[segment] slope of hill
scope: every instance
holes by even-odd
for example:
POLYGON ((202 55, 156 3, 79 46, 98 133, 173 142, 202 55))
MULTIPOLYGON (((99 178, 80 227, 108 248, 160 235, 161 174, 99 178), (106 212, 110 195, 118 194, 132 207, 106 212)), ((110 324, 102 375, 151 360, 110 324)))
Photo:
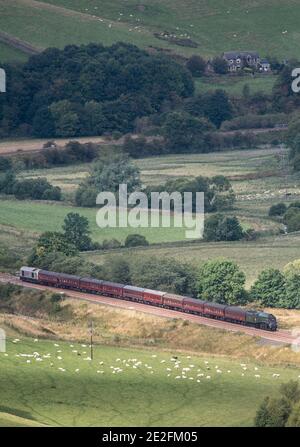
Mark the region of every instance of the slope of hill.
POLYGON ((143 47, 151 45, 170 48, 179 53, 187 55, 197 53, 207 56, 213 56, 225 50, 240 49, 258 50, 262 55, 270 54, 283 58, 296 57, 300 47, 298 24, 300 17, 300 4, 294 0, 263 0, 257 2, 229 0, 225 2, 218 0, 187 0, 183 1, 175 0, 126 0, 56 0, 0 0, 0 26, 2 30, 35 45, 44 47, 55 46, 61 47, 69 43, 86 43, 92 41, 102 42, 107 45, 120 40, 138 44, 143 47), (166 32, 179 39, 189 39, 197 44, 196 48, 177 45, 166 40, 156 39, 154 33, 166 32))

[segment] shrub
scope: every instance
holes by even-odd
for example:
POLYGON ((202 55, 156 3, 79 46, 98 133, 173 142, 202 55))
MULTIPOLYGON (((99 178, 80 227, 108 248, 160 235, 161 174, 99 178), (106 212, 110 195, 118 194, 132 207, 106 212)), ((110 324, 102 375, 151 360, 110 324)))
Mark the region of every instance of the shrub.
POLYGON ((128 235, 125 241, 125 247, 131 247, 144 246, 148 246, 149 244, 149 243, 146 238, 142 235, 136 234, 132 234, 128 235))
POLYGON ((269 216, 280 216, 284 215, 287 209, 287 208, 286 204, 282 203, 277 203, 279 204, 272 205, 269 210, 269 216))

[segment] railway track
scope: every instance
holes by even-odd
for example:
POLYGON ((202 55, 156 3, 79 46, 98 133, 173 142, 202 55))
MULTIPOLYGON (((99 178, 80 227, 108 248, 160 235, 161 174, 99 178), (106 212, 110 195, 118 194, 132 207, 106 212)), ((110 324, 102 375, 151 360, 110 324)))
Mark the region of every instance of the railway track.
MULTIPOLYGON (((32 289, 43 290, 60 291, 67 296, 78 300, 120 308, 128 310, 133 310, 164 318, 180 318, 198 324, 234 332, 238 332, 257 337, 277 343, 292 344, 297 342, 297 338, 292 335, 290 331, 281 329, 275 332, 270 332, 250 327, 235 324, 219 320, 212 319, 195 315, 148 305, 104 296, 90 294, 71 290, 59 289, 53 287, 45 286, 39 284, 25 283, 15 276, 8 274, 0 273, 0 282, 5 283, 9 283, 32 289)), ((297 344, 300 346, 300 339, 297 344)))

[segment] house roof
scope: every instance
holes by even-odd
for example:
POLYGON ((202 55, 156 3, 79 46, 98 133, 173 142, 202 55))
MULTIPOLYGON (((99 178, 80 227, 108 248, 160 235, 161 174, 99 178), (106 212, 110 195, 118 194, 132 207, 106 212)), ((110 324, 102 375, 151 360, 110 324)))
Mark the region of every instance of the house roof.
POLYGON ((232 51, 228 52, 224 52, 223 54, 226 59, 232 59, 243 58, 249 56, 253 58, 259 58, 259 54, 257 52, 253 51, 232 51))

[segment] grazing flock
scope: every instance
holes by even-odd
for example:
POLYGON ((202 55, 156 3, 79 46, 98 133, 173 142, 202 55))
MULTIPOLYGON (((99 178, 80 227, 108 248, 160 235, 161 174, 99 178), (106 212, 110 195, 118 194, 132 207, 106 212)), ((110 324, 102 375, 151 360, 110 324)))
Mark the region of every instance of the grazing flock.
MULTIPOLYGON (((204 360, 200 357, 194 357, 193 361, 191 355, 177 355, 171 356, 165 353, 165 358, 160 359, 157 354, 153 354, 149 351, 149 360, 145 362, 145 354, 143 354, 143 361, 137 358, 128 357, 124 358, 118 357, 113 360, 99 360, 99 355, 101 355, 101 347, 97 346, 97 358, 92 360, 90 356, 90 345, 84 344, 53 343, 53 348, 52 352, 40 353, 38 349, 40 343, 43 351, 43 341, 36 339, 32 340, 37 348, 35 351, 26 344, 26 353, 21 340, 16 338, 11 342, 20 346, 19 352, 10 352, 8 343, 8 352, 0 354, 0 367, 1 367, 3 356, 8 357, 12 356, 19 359, 21 363, 29 365, 45 364, 45 366, 62 373, 69 373, 80 374, 81 370, 84 374, 84 367, 88 362, 92 368, 91 371, 96 374, 103 375, 111 374, 118 375, 123 374, 130 370, 139 373, 151 375, 159 374, 163 373, 167 379, 174 380, 185 380, 194 381, 199 384, 205 382, 216 380, 221 376, 231 375, 231 370, 220 366, 212 359, 208 360, 204 360), (75 362, 69 362, 70 356, 74 356, 75 362), (66 365, 72 363, 72 368, 66 365), (67 354, 67 358, 64 358, 64 354, 67 354)), ((257 379, 266 378, 279 379, 281 374, 274 372, 261 372, 258 366, 249 365, 245 363, 241 363, 234 365, 235 371, 242 377, 250 379, 251 377, 257 379)))

